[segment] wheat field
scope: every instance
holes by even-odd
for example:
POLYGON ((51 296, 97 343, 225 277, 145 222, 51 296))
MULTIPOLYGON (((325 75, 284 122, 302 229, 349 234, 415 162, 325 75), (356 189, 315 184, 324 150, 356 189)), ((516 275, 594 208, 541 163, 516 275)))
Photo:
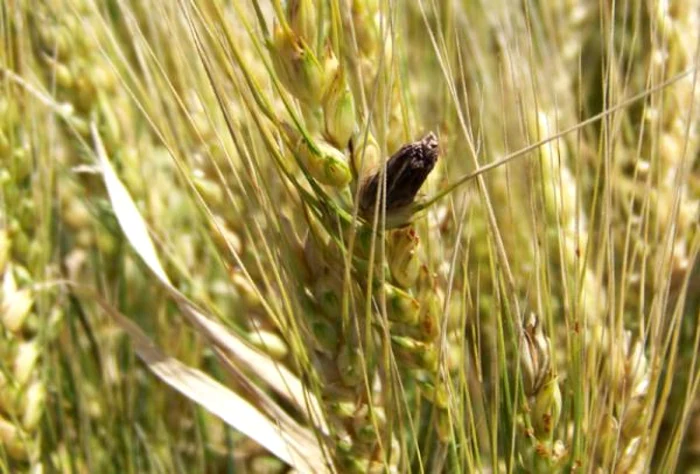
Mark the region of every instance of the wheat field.
POLYGON ((700 78, 700 0, 171 0, 1 0, 0 19, 0 473, 700 473, 700 78))

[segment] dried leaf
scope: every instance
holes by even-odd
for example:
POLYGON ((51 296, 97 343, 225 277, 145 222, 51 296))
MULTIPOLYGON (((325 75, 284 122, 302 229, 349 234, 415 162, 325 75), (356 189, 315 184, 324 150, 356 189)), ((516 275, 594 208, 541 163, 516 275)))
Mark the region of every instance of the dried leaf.
MULTIPOLYGON (((104 147, 97 131, 93 123, 92 133, 103 176, 111 203, 118 221, 130 244, 176 301, 186 317, 214 346, 232 356, 258 375, 276 391, 295 404, 298 409, 318 426, 323 432, 327 432, 325 420, 321 413, 319 404, 315 397, 305 389, 302 383, 296 376, 263 353, 252 348, 238 336, 225 327, 205 315, 184 295, 172 285, 160 262, 144 221, 130 195, 115 173, 107 157, 104 147)), ((312 449, 319 456, 313 455, 320 463, 323 458, 322 453, 315 442, 312 449)), ((311 432, 300 428, 300 432, 305 431, 303 439, 315 439, 311 432)), ((245 380, 245 374, 236 366, 231 363, 231 367, 245 380)), ((266 412, 273 413, 278 407, 269 406, 266 412)), ((161 378, 165 375, 161 370, 157 375, 161 378)), ((317 472, 327 471, 325 465, 322 470, 317 472)), ((148 366, 155 372, 156 367, 148 366)))
POLYGON ((330 472, 323 462, 324 458, 323 454, 310 432, 300 427, 289 417, 279 418, 272 420, 260 412, 256 407, 204 373, 183 364, 179 361, 162 353, 148 337, 128 318, 114 309, 103 300, 96 298, 99 304, 131 338, 134 349, 138 356, 157 377, 174 389, 220 418, 225 422, 257 442, 279 458, 302 472, 330 472))

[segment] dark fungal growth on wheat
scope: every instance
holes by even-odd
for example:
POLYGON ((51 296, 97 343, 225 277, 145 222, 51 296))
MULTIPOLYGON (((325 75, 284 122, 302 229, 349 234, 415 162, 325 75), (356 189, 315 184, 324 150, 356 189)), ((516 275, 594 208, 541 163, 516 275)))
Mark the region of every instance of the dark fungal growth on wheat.
POLYGON ((359 208, 362 214, 366 216, 371 215, 374 211, 376 201, 380 196, 382 180, 386 176, 386 196, 385 203, 387 214, 412 204, 417 193, 434 167, 438 157, 438 140, 431 131, 421 140, 404 145, 388 159, 384 173, 380 170, 368 177, 364 182, 360 191, 359 208))

